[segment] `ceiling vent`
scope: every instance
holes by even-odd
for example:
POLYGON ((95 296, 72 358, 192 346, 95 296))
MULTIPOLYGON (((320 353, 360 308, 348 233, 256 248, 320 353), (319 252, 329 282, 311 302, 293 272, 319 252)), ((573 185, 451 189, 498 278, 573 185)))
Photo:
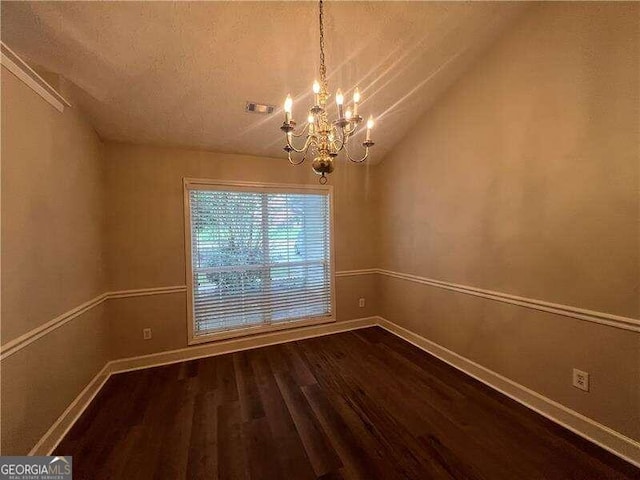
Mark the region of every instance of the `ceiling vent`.
POLYGON ((276 106, 272 105, 251 102, 247 101, 245 111, 249 113, 266 114, 272 114, 276 106))

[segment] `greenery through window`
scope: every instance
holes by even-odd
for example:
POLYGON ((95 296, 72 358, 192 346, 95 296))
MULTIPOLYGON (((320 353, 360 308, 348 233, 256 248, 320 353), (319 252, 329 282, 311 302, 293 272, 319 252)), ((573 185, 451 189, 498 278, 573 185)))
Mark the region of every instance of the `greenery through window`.
POLYGON ((213 332, 331 315, 330 246, 329 194, 315 193, 279 193, 252 191, 190 190, 189 197, 191 216, 191 250, 194 326, 195 336, 213 332))

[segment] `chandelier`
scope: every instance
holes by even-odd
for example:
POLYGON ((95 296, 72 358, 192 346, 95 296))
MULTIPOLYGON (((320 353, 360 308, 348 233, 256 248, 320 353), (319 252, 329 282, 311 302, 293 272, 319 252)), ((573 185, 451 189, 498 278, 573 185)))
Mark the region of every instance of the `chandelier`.
POLYGON ((289 94, 284 103, 285 120, 280 129, 285 133, 286 141, 284 149, 287 153, 289 162, 294 165, 301 165, 310 153, 314 156, 312 167, 315 173, 320 175, 320 183, 324 185, 327 181, 327 175, 334 171, 334 160, 343 149, 345 156, 354 163, 364 162, 368 157, 370 148, 375 144, 371 139, 371 130, 375 124, 371 115, 366 123, 366 136, 363 143, 364 153, 361 158, 353 158, 349 150, 349 140, 360 130, 363 119, 358 113, 358 106, 361 101, 361 97, 358 87, 353 91, 352 106, 345 109, 343 93, 338 89, 335 96, 338 112, 337 120, 330 121, 327 112, 327 102, 330 96, 327 85, 324 45, 323 1, 319 0, 319 8, 320 82, 314 81, 312 89, 314 94, 314 104, 309 110, 307 121, 300 131, 295 131, 296 123, 292 117, 293 100, 289 94), (295 147, 293 137, 297 138, 304 137, 304 142, 300 148, 295 147), (292 158, 292 153, 301 155, 296 159, 292 158))

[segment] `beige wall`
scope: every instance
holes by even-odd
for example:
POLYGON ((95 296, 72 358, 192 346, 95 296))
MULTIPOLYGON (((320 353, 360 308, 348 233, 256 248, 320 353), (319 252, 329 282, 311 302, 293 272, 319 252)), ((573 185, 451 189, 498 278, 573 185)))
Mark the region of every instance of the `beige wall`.
MULTIPOLYGON (((2 275, 1 336, 3 345, 104 292, 106 284, 102 258, 103 220, 103 178, 100 140, 73 108, 59 113, 2 66, 2 122, 1 169, 2 275)), ((101 307, 78 317, 63 327, 27 346, 1 362, 1 404, 2 454, 26 454, 108 358, 101 307)))
MULTIPOLYGON (((534 5, 423 118, 399 147, 374 172, 380 223, 379 266, 390 270, 604 312, 638 318, 639 308, 638 187, 640 80, 640 4, 563 3, 534 5)), ((637 333, 540 312, 387 277, 380 278, 381 315, 633 438, 640 440, 640 338, 637 333), (592 390, 588 394, 571 387, 572 367, 591 372, 592 390)))
POLYGON ((105 278, 102 255, 103 227, 103 172, 101 157, 101 143, 92 128, 71 108, 60 113, 3 67, 2 72, 2 207, 2 343, 6 342, 23 334, 62 313, 104 292, 105 278))
MULTIPOLYGON (((336 266, 339 271, 376 267, 636 318, 639 313, 638 191, 639 125, 639 4, 571 4, 541 4, 531 8, 417 124, 403 143, 380 166, 339 164, 330 181, 335 187, 336 266)), ((285 160, 101 142, 72 108, 60 114, 3 69, 2 90, 2 344, 105 291, 185 285, 182 177, 193 177, 285 183, 316 183, 308 165, 293 168, 285 160)), ((342 320, 378 314, 627 435, 640 440, 640 337, 635 333, 378 275, 337 277, 337 317, 342 320), (587 394, 569 386, 573 366, 591 372, 592 390, 587 394), (359 297, 367 298, 366 309, 356 306, 359 297)), ((2 454, 25 454, 106 360, 186 347, 186 295, 184 293, 111 299, 2 361, 2 454), (143 341, 141 329, 151 326, 154 339, 143 341)))
MULTIPOLYGON (((110 290, 116 290, 185 285, 185 253, 184 240, 183 177, 279 183, 316 184, 318 178, 307 164, 295 168, 285 160, 245 156, 172 148, 161 148, 112 143, 105 144, 105 161, 107 185, 107 240, 110 290)), ((109 300, 108 305, 114 357, 125 357, 187 346, 186 293, 109 300), (154 337, 146 342, 142 338, 143 327, 152 327, 154 337)), ((368 166, 340 164, 329 181, 334 187, 335 254, 337 271, 370 268, 374 262, 373 219, 371 215, 371 197, 368 166)), ((376 311, 375 278, 371 276, 339 277, 336 282, 337 318, 343 320, 373 315, 376 311), (357 300, 366 297, 367 306, 359 309, 357 300)))

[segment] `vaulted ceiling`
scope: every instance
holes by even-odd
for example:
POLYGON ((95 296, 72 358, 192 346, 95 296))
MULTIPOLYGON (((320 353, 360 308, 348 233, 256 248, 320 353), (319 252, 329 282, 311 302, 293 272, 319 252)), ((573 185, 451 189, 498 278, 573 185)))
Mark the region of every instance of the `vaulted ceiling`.
MULTIPOLYGON (((2 2, 2 40, 30 63, 66 78, 66 94, 88 117, 101 138, 115 141, 208 149, 216 151, 282 157, 282 102, 288 92, 294 97, 294 117, 304 121, 311 98, 311 84, 317 76, 318 58, 317 3, 307 2, 2 2), (268 117, 244 112, 246 100, 277 105, 275 113, 268 117)), ((361 113, 372 113, 378 120, 374 135, 376 146, 373 159, 380 160, 425 110, 475 61, 481 61, 481 52, 523 9, 522 4, 475 2, 332 2, 325 3, 326 42, 330 89, 347 91, 358 84, 363 95, 361 113)))

